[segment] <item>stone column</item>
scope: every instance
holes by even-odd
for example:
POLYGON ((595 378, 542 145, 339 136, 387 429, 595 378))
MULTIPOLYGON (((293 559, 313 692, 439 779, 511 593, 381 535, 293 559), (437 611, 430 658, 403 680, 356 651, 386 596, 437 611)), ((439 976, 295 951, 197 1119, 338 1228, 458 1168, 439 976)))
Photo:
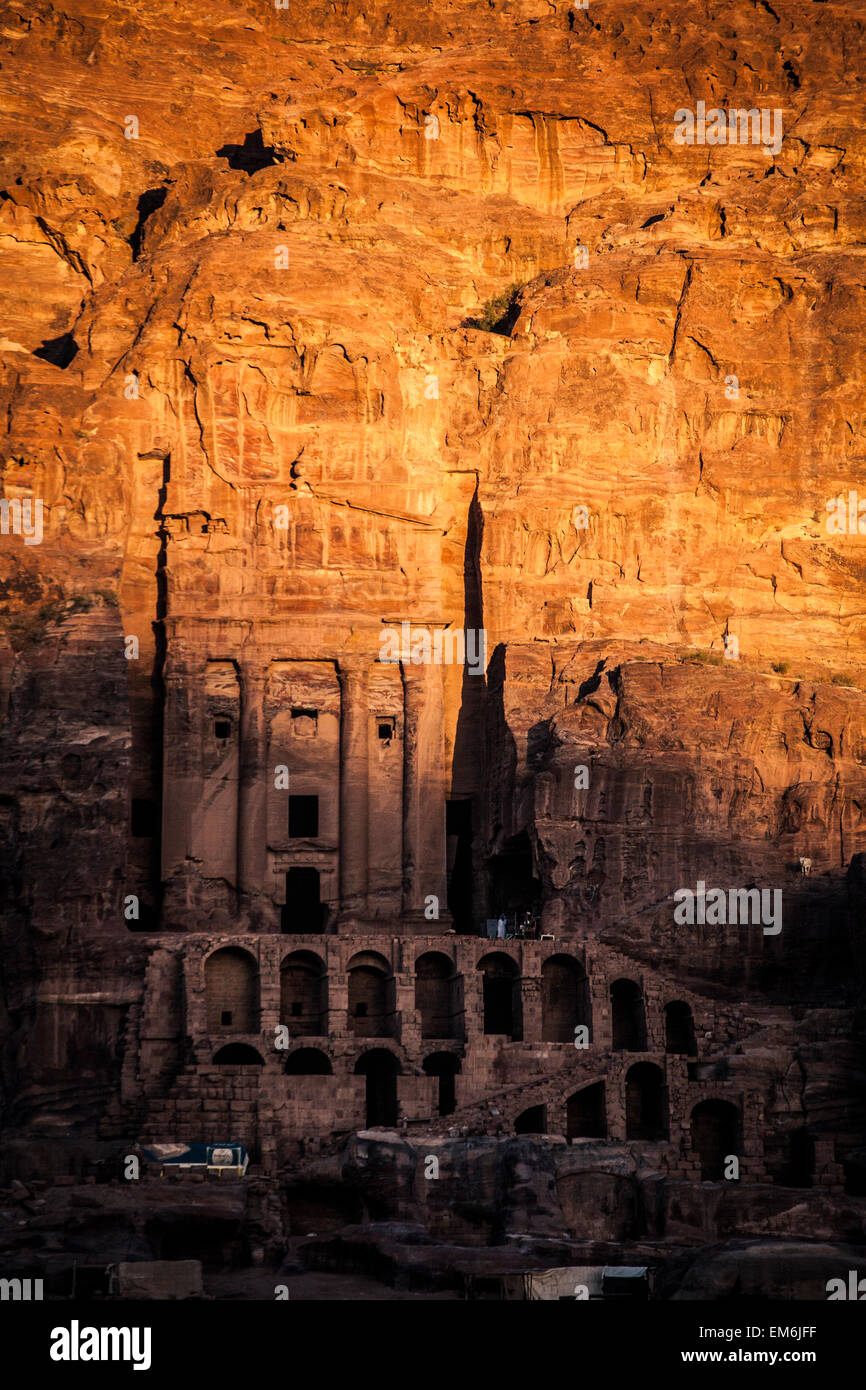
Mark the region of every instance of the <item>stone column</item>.
POLYGON ((368 802, 369 754, 368 660, 361 658, 340 658, 338 673, 341 691, 340 740, 339 886, 340 914, 366 914, 369 861, 369 806, 368 802))
POLYGON ((444 718, 441 668, 432 664, 415 665, 405 662, 401 664, 404 698, 403 780, 403 880, 402 909, 404 918, 410 917, 431 933, 443 930, 443 922, 450 921, 447 906, 445 811, 444 718), (439 911, 438 923, 424 919, 425 899, 431 895, 438 897, 439 911))
POLYGON ((237 887, 242 894, 257 895, 264 891, 267 841, 267 731, 264 709, 264 699, 267 676, 267 666, 259 661, 245 660, 240 663, 240 710, 237 841, 237 887))
MULTIPOLYGON (((535 1043, 542 1041, 542 1022, 541 979, 539 975, 522 975, 519 982, 522 1017, 522 1041, 535 1043)), ((538 969, 537 962, 529 961, 525 962, 524 969, 538 969)))
POLYGON ((194 664, 184 653, 171 651, 164 672, 163 786, 161 843, 162 855, 162 881, 167 883, 185 867, 192 850, 192 830, 193 814, 201 795, 203 701, 203 666, 194 664))

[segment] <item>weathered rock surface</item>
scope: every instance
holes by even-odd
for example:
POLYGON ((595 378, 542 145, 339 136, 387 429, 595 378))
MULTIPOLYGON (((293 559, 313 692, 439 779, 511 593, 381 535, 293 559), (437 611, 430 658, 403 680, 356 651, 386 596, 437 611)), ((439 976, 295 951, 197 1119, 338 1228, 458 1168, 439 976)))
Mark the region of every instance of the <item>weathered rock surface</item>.
MULTIPOLYGON (((129 805, 158 806, 162 791, 164 662, 203 654, 196 624, 221 624, 227 662, 261 625, 361 646, 388 621, 486 629, 487 679, 445 669, 443 743, 451 796, 473 801, 472 913, 481 919, 522 854, 546 931, 618 955, 702 1000, 723 1022, 692 1080, 731 1082, 760 1096, 768 1169, 780 1186, 729 1193, 670 1182, 662 1195, 636 1151, 482 1139, 454 1151, 452 1177, 426 1192, 407 1150, 378 1146, 361 1181, 361 1139, 335 1176, 346 1224, 356 1218, 345 1192, 363 1189, 366 1216, 421 1221, 443 1241, 521 1233, 586 1241, 794 1238, 860 1243, 865 1164, 862 917, 866 847, 865 536, 828 531, 827 504, 859 487, 863 461, 863 18, 852 4, 643 3, 575 9, 564 0, 455 1, 420 10, 361 0, 276 7, 258 0, 120 8, 103 0, 11 0, 0 34, 5 113, 0 131, 0 483, 3 499, 44 503, 42 543, 0 534, 1 1075, 8 1175, 78 1171, 103 1135, 135 1137, 146 1120, 131 1040, 143 1035, 167 1074, 188 1043, 172 999, 161 1022, 144 1002, 147 965, 158 985, 174 966, 144 940, 162 924, 158 837, 129 831, 129 805), (676 925, 671 894, 699 882, 783 890, 784 930, 676 925), (673 113, 697 103, 783 111, 783 148, 676 145, 673 113), (831 1147, 849 1192, 785 1194, 786 1142, 800 1128, 831 1147), (130 893, 141 901, 138 936, 123 913, 130 893)), ((176 927, 222 925, 233 901, 229 873, 194 865, 175 876, 176 927)), ((729 1265, 709 1253, 684 1286, 703 1298, 729 1289, 729 1265)), ((500 1088, 534 1084, 528 1069, 502 1061, 500 1088)), ((755 1279, 782 1287, 770 1254, 750 1257, 755 1279)), ((453 1123, 490 1128, 474 1099, 453 1123)), ((381 873, 399 894, 399 858, 381 873)))

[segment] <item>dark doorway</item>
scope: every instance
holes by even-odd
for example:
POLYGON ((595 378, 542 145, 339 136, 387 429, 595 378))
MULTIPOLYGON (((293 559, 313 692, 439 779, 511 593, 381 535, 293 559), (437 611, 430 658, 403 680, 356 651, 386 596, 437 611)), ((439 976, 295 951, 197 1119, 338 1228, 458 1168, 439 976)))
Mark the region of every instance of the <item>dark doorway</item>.
POLYGON ((522 1040, 522 1030, 519 971, 516 962, 509 956, 503 953, 491 953, 480 960, 477 967, 483 976, 483 994, 484 1034, 504 1035, 513 1040, 522 1040))
POLYGON ((699 1157, 701 1168, 701 1181, 721 1181, 725 1175, 725 1161, 728 1156, 736 1156, 739 1151, 740 1116, 738 1108, 730 1102, 719 1100, 707 1100, 696 1105, 692 1111, 691 1122, 692 1147, 699 1157))
POLYGON ((390 1051, 377 1049, 361 1055, 356 1064, 354 1074, 366 1076, 366 1127, 384 1126, 393 1128, 398 1122, 397 1078, 400 1073, 400 1063, 390 1051))
POLYGON ((320 899, 320 878, 318 869, 306 866, 290 869, 286 875, 286 902, 281 911, 281 931, 285 934, 315 934, 323 932, 325 911, 320 899))
POLYGON ((421 1016, 421 1038, 452 1038, 451 982, 453 973, 453 964, 449 958, 438 952, 429 952, 417 958, 415 968, 415 1007, 421 1016))
POLYGON ((667 1133, 664 1076, 659 1067, 645 1061, 631 1067, 626 1076, 626 1109, 627 1139, 653 1141, 665 1139, 667 1133))
POLYGON ((446 801, 447 872, 447 902, 457 933, 470 933, 473 928, 472 821, 472 802, 467 798, 446 801))
POLYGON ((556 955, 548 958, 543 964, 541 972, 542 982, 541 998, 542 1010, 542 1041, 574 1043, 576 1025, 588 1023, 588 992, 585 974, 582 967, 574 958, 562 955, 556 955))
POLYGON ((598 1082, 572 1095, 567 1102, 567 1126, 566 1133, 568 1138, 602 1138, 606 1137, 605 1086, 603 1082, 598 1082))
POLYGON ((682 1001, 675 1001, 668 1004, 665 1009, 665 1032, 666 1038, 665 1049, 667 1053, 694 1056, 697 1051, 692 1012, 690 1006, 682 1001))
POLYGON ((646 1051, 646 1032, 643 1000, 640 987, 633 981, 626 979, 620 979, 611 984, 610 991, 612 1018, 612 1045, 614 1051, 646 1051))
POLYGON ((813 1186, 814 1164, 814 1141, 805 1129, 798 1129, 788 1136, 786 1160, 777 1180, 780 1185, 801 1188, 809 1188, 813 1186))
POLYGON ((546 1105, 538 1105, 522 1112, 515 1120, 515 1134, 547 1134, 547 1126, 546 1105))
POLYGON ((317 838, 319 831, 319 813, 318 806, 319 798, 315 795, 289 795, 289 838, 317 838))
POLYGON ((451 1053, 433 1053, 422 1062, 425 1075, 439 1077, 438 1098, 438 1112, 440 1116, 452 1114, 456 1107, 456 1090, 455 1077, 460 1069, 460 1060, 451 1053))

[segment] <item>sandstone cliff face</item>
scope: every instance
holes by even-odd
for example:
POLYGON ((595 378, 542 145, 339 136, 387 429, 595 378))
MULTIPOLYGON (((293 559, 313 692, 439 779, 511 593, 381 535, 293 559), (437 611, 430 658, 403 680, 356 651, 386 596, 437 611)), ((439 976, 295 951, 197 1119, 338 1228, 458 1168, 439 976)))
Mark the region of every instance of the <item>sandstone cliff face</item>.
POLYGON ((863 1127, 849 1096, 862 1071, 844 886, 851 857, 865 852, 864 537, 847 523, 864 462, 862 18, 852 3, 570 4, 544 0, 389 7, 372 1, 187 5, 158 0, 132 12, 99 0, 10 6, 0 36, 7 111, 0 142, 0 385, 3 498, 44 503, 42 544, 0 535, 4 892, 3 1084, 13 1128, 67 1134, 120 1104, 125 1035, 141 1005, 147 951, 123 917, 127 894, 141 898, 144 928, 158 923, 161 871, 156 837, 127 834, 128 806, 161 799, 166 641, 203 617, 224 625, 227 660, 261 622, 370 649, 383 622, 484 627, 490 667, 484 680, 445 670, 444 749, 452 794, 474 803, 473 914, 492 909, 498 868, 523 845, 545 929, 604 944, 710 998, 778 1009, 727 1064, 763 1087, 770 1122, 836 1134, 854 1163, 863 1127), (699 881, 784 890, 784 933, 675 926, 670 895, 699 881), (782 110, 783 147, 677 145, 673 113, 697 105, 782 110), (842 497, 847 529, 828 531, 828 501, 842 497))

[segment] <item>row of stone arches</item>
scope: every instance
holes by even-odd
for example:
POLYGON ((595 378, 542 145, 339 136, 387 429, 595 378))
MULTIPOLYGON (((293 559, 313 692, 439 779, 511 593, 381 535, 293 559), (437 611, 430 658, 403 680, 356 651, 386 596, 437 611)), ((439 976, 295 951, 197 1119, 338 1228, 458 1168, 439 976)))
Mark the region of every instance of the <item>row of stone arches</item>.
MULTIPOLYGON (((741 1152, 741 1112, 732 1102, 709 1098, 694 1105, 690 1119, 692 1147, 701 1164, 701 1180, 722 1180, 728 1158, 741 1152)), ((669 1115, 664 1073, 655 1063, 643 1062, 632 1065, 625 1077, 626 1140, 657 1142, 669 1139, 669 1115)), ((365 1077, 365 1119, 367 1126, 395 1126, 398 1122, 398 1078, 403 1071, 399 1058, 387 1048, 373 1048, 361 1054, 354 1063, 353 1074, 365 1077)), ((601 1080, 577 1091, 566 1100, 566 1136, 570 1138, 607 1138, 606 1083, 601 1080)), ((422 1064, 425 1075, 438 1078, 438 1114, 445 1117, 455 1110, 455 1079, 461 1068, 460 1059, 452 1053, 438 1052, 428 1055, 422 1064)), ((287 1076, 326 1076, 334 1074, 331 1060, 321 1048, 301 1047, 288 1054, 284 1069, 287 1076)), ((216 1065, 263 1065, 263 1057, 250 1045, 236 1043, 220 1048, 213 1060, 216 1065)), ((538 1103, 517 1114, 514 1123, 514 1134, 543 1134, 547 1132, 547 1105, 538 1103)))
MULTIPOLYGON (((700 1163, 702 1181, 724 1179, 727 1160, 741 1153, 742 1127, 740 1110, 733 1102, 712 1098, 695 1103, 690 1116, 691 1143, 700 1163)), ((632 1141, 668 1141, 670 1124, 664 1074, 654 1063, 636 1063, 627 1073, 625 1079, 626 1139, 632 1141)), ((607 1138, 606 1101, 606 1084, 600 1080, 573 1094, 566 1100, 566 1136, 570 1138, 607 1138)), ((514 1128, 517 1134, 545 1133, 547 1129, 547 1108, 544 1104, 529 1107, 515 1117, 514 1128)))
MULTIPOLYGON (((258 965, 251 954, 240 947, 224 947, 210 954, 205 965, 208 1032, 249 1034, 259 1030, 258 965)), ((358 1037, 386 1038, 398 1035, 394 974, 388 960, 374 950, 357 953, 347 964, 348 1031, 358 1037)), ((592 1037, 592 1010, 588 979, 580 963, 568 955, 551 955, 541 966, 541 1039, 547 1042, 574 1042, 576 1028, 584 1026, 592 1037)), ((292 1036, 322 1036, 328 1032, 328 978, 325 963, 315 952, 300 950, 286 955, 280 966, 280 1020, 292 1036)), ((459 1038, 463 1009, 463 980, 446 954, 433 951, 421 954, 415 962, 415 1007, 420 1016, 422 1038, 459 1038)), ((483 1032, 489 1035, 501 1035, 518 1042, 523 1036, 521 977, 517 961, 505 952, 490 952, 481 958, 476 967, 482 978, 483 1032)), ((618 979, 609 986, 613 1051, 647 1051, 646 1013, 641 987, 631 979, 618 979)), ((665 1005, 665 1048, 668 1053, 696 1055, 696 1041, 691 1007, 677 999, 665 1005)))
MULTIPOLYGON (((354 1074, 366 1077, 366 1125, 396 1126, 398 1113, 397 1092, 397 1077, 403 1073, 399 1058, 388 1049, 378 1048, 362 1053, 354 1065, 354 1074)), ((455 1077, 461 1070, 460 1059, 452 1053, 436 1052, 427 1056, 422 1063, 424 1074, 438 1079, 437 1109, 441 1117, 454 1112, 456 1101, 455 1077)), ((334 1074, 331 1060, 322 1049, 303 1046, 288 1054, 283 1071, 289 1076, 326 1076, 334 1074)), ((256 1049, 248 1044, 230 1043, 218 1050, 213 1059, 214 1066, 264 1066, 264 1059, 256 1049)))

